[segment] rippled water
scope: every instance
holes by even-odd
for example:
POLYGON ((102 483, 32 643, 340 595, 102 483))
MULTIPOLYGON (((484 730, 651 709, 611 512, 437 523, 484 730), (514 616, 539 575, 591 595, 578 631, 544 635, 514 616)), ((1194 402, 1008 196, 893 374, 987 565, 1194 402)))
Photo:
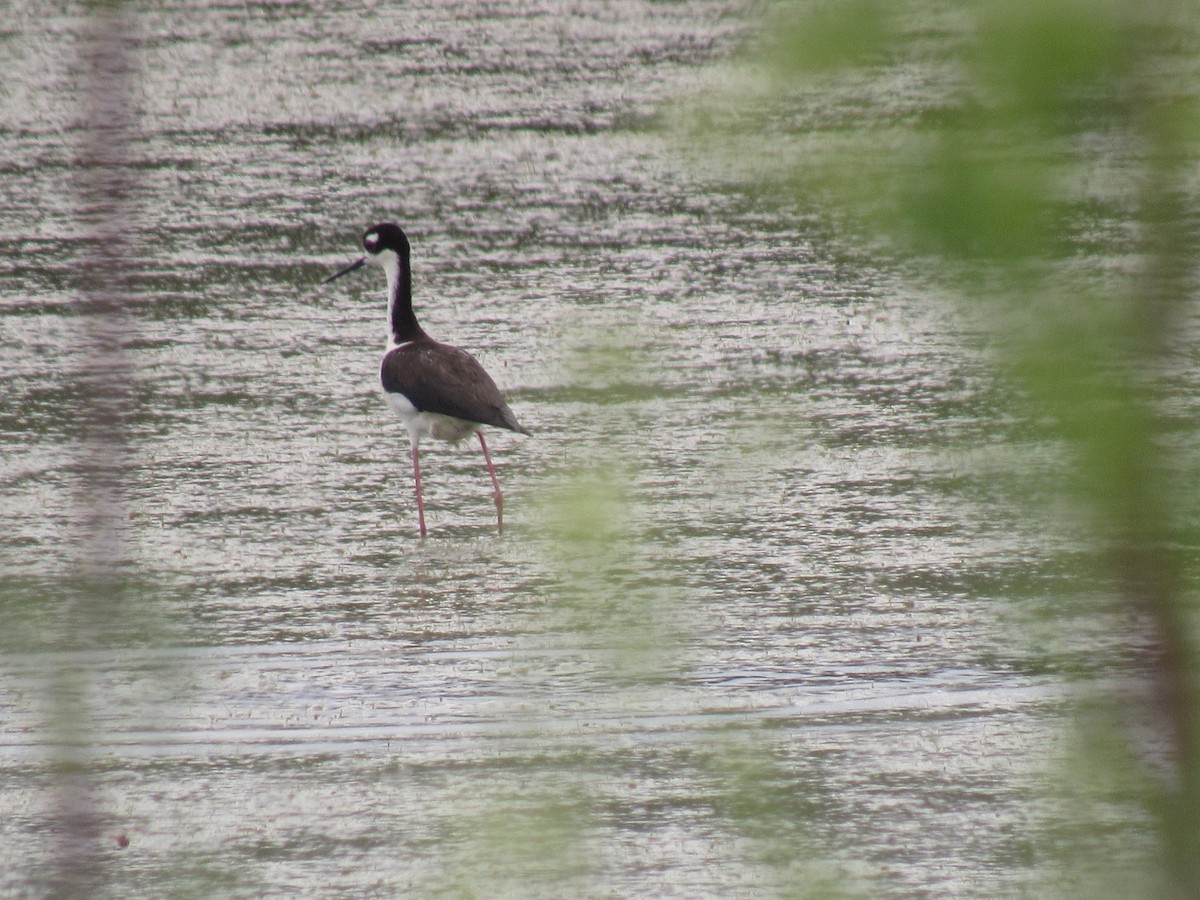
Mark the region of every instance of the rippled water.
POLYGON ((1023 890, 1047 862, 1037 843, 1064 706, 1064 683, 1029 639, 1022 609, 1055 589, 1054 545, 1025 515, 1013 461, 1054 458, 1022 435, 970 329, 905 279, 832 238, 818 210, 786 210, 688 171, 677 139, 653 126, 744 33, 750 14, 731 2, 480 3, 140 4, 135 17, 141 80, 130 361, 135 367, 126 507, 137 569, 130 602, 77 638, 68 580, 78 533, 79 432, 73 402, 80 258, 74 163, 79 147, 78 14, 13 13, 2 42, 12 61, 0 95, 0 279, 4 633, 0 638, 0 892, 36 891, 55 856, 63 735, 84 741, 84 777, 105 836, 95 875, 112 895, 320 895, 739 896, 839 879, 869 895, 991 896, 1023 890), (487 477, 475 446, 431 445, 423 457, 430 539, 418 541, 405 434, 377 396, 377 365, 385 334, 382 279, 373 269, 320 288, 319 280, 354 257, 362 228, 385 217, 402 222, 412 236, 418 312, 429 332, 475 351, 535 436, 490 435, 506 496, 506 534, 497 537, 487 477), (83 690, 88 719, 66 729, 52 717, 54 691, 83 690))

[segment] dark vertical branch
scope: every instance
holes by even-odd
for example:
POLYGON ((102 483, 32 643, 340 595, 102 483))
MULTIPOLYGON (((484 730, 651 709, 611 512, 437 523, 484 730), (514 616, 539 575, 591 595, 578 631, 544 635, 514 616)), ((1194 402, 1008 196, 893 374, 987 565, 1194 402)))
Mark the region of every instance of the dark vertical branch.
POLYGON ((127 309, 133 226, 131 211, 131 150, 134 128, 132 103, 135 78, 123 4, 93 4, 82 46, 82 143, 78 164, 80 207, 84 251, 78 265, 81 317, 80 340, 77 347, 82 410, 81 470, 87 475, 82 495, 83 527, 81 565, 94 574, 107 573, 126 555, 120 541, 120 488, 128 462, 122 420, 131 403, 131 368, 123 348, 132 325, 127 309))
MULTIPOLYGON (((1195 820, 1200 796, 1200 723, 1196 706, 1197 657, 1186 588, 1178 553, 1175 488, 1186 496, 1192 485, 1174 483, 1181 473, 1177 460, 1164 449, 1162 415, 1156 390, 1151 388, 1143 399, 1149 423, 1144 455, 1132 473, 1138 477, 1129 486, 1124 582, 1129 601, 1148 615, 1155 631, 1155 648, 1151 666, 1155 706, 1171 749, 1175 780, 1168 795, 1163 828, 1168 873, 1175 896, 1195 897, 1200 889, 1200 827, 1195 820)), ((1143 382, 1153 387, 1170 372, 1172 340, 1181 327, 1181 313, 1194 288, 1191 269, 1193 257, 1185 184, 1192 170, 1185 136, 1177 126, 1184 120, 1176 100, 1162 96, 1164 85, 1149 75, 1140 87, 1140 122, 1148 151, 1140 214, 1145 265, 1137 298, 1136 353, 1143 382)), ((1161 66, 1159 54, 1150 49, 1146 59, 1161 66)))
MULTIPOLYGON (((124 421, 132 399, 132 368, 124 349, 132 327, 127 302, 131 263, 132 206, 131 155, 134 126, 133 98, 136 81, 129 36, 129 21, 122 3, 90 3, 81 22, 79 69, 80 126, 76 168, 80 252, 74 262, 78 276, 78 331, 67 358, 74 369, 72 415, 78 428, 75 551, 67 639, 70 648, 97 647, 103 630, 119 615, 130 557, 125 534, 124 489, 131 461, 124 421)), ((91 714, 95 702, 85 665, 64 660, 49 691, 57 776, 55 864, 47 874, 49 896, 91 896, 105 884, 109 851, 87 757, 95 726, 91 714)))

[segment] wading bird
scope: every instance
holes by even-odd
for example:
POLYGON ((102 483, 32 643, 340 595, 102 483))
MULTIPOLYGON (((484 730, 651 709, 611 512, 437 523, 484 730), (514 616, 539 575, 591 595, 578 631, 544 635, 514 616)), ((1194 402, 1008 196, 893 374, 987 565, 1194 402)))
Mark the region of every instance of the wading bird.
POLYGON ((390 338, 381 366, 381 380, 386 399, 406 425, 410 436, 420 535, 427 536, 420 472, 419 442, 426 435, 457 443, 473 433, 478 437, 493 486, 499 532, 503 532, 503 495, 482 429, 486 425, 530 435, 529 431, 520 425, 492 378, 474 357, 462 349, 431 339, 417 321, 412 306, 412 284, 409 243, 402 229, 392 223, 380 223, 366 230, 362 243, 367 254, 325 280, 326 284, 367 264, 383 268, 387 278, 390 338))

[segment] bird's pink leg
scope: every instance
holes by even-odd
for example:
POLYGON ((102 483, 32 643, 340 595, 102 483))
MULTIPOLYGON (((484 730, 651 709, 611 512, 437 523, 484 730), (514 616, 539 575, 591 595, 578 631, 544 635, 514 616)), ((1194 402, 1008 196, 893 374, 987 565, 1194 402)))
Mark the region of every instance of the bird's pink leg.
POLYGON ((422 538, 426 537, 426 527, 424 515, 423 500, 420 475, 419 457, 418 444, 414 442, 412 448, 412 453, 413 471, 415 484, 417 505, 418 510, 420 534, 422 538))
POLYGON ((478 436, 494 489, 494 499, 497 512, 498 532, 503 533, 503 497, 495 469, 482 431, 477 431, 478 436))

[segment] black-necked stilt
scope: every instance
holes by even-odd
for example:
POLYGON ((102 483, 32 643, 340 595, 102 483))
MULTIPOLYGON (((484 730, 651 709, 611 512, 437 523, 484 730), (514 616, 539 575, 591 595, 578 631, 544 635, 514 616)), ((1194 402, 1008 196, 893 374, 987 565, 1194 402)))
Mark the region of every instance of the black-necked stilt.
POLYGON ((419 442, 425 435, 456 443, 473 433, 477 434, 493 485, 499 531, 503 530, 503 496, 481 427, 487 424, 528 435, 529 431, 520 425, 496 385, 478 361, 462 349, 432 340, 419 324, 412 309, 410 247, 405 233, 394 223, 382 223, 367 229, 362 240, 366 255, 323 281, 327 283, 367 264, 381 267, 387 275, 391 337, 381 365, 381 380, 386 399, 407 425, 411 442, 413 471, 421 537, 426 535, 419 458, 419 442))

